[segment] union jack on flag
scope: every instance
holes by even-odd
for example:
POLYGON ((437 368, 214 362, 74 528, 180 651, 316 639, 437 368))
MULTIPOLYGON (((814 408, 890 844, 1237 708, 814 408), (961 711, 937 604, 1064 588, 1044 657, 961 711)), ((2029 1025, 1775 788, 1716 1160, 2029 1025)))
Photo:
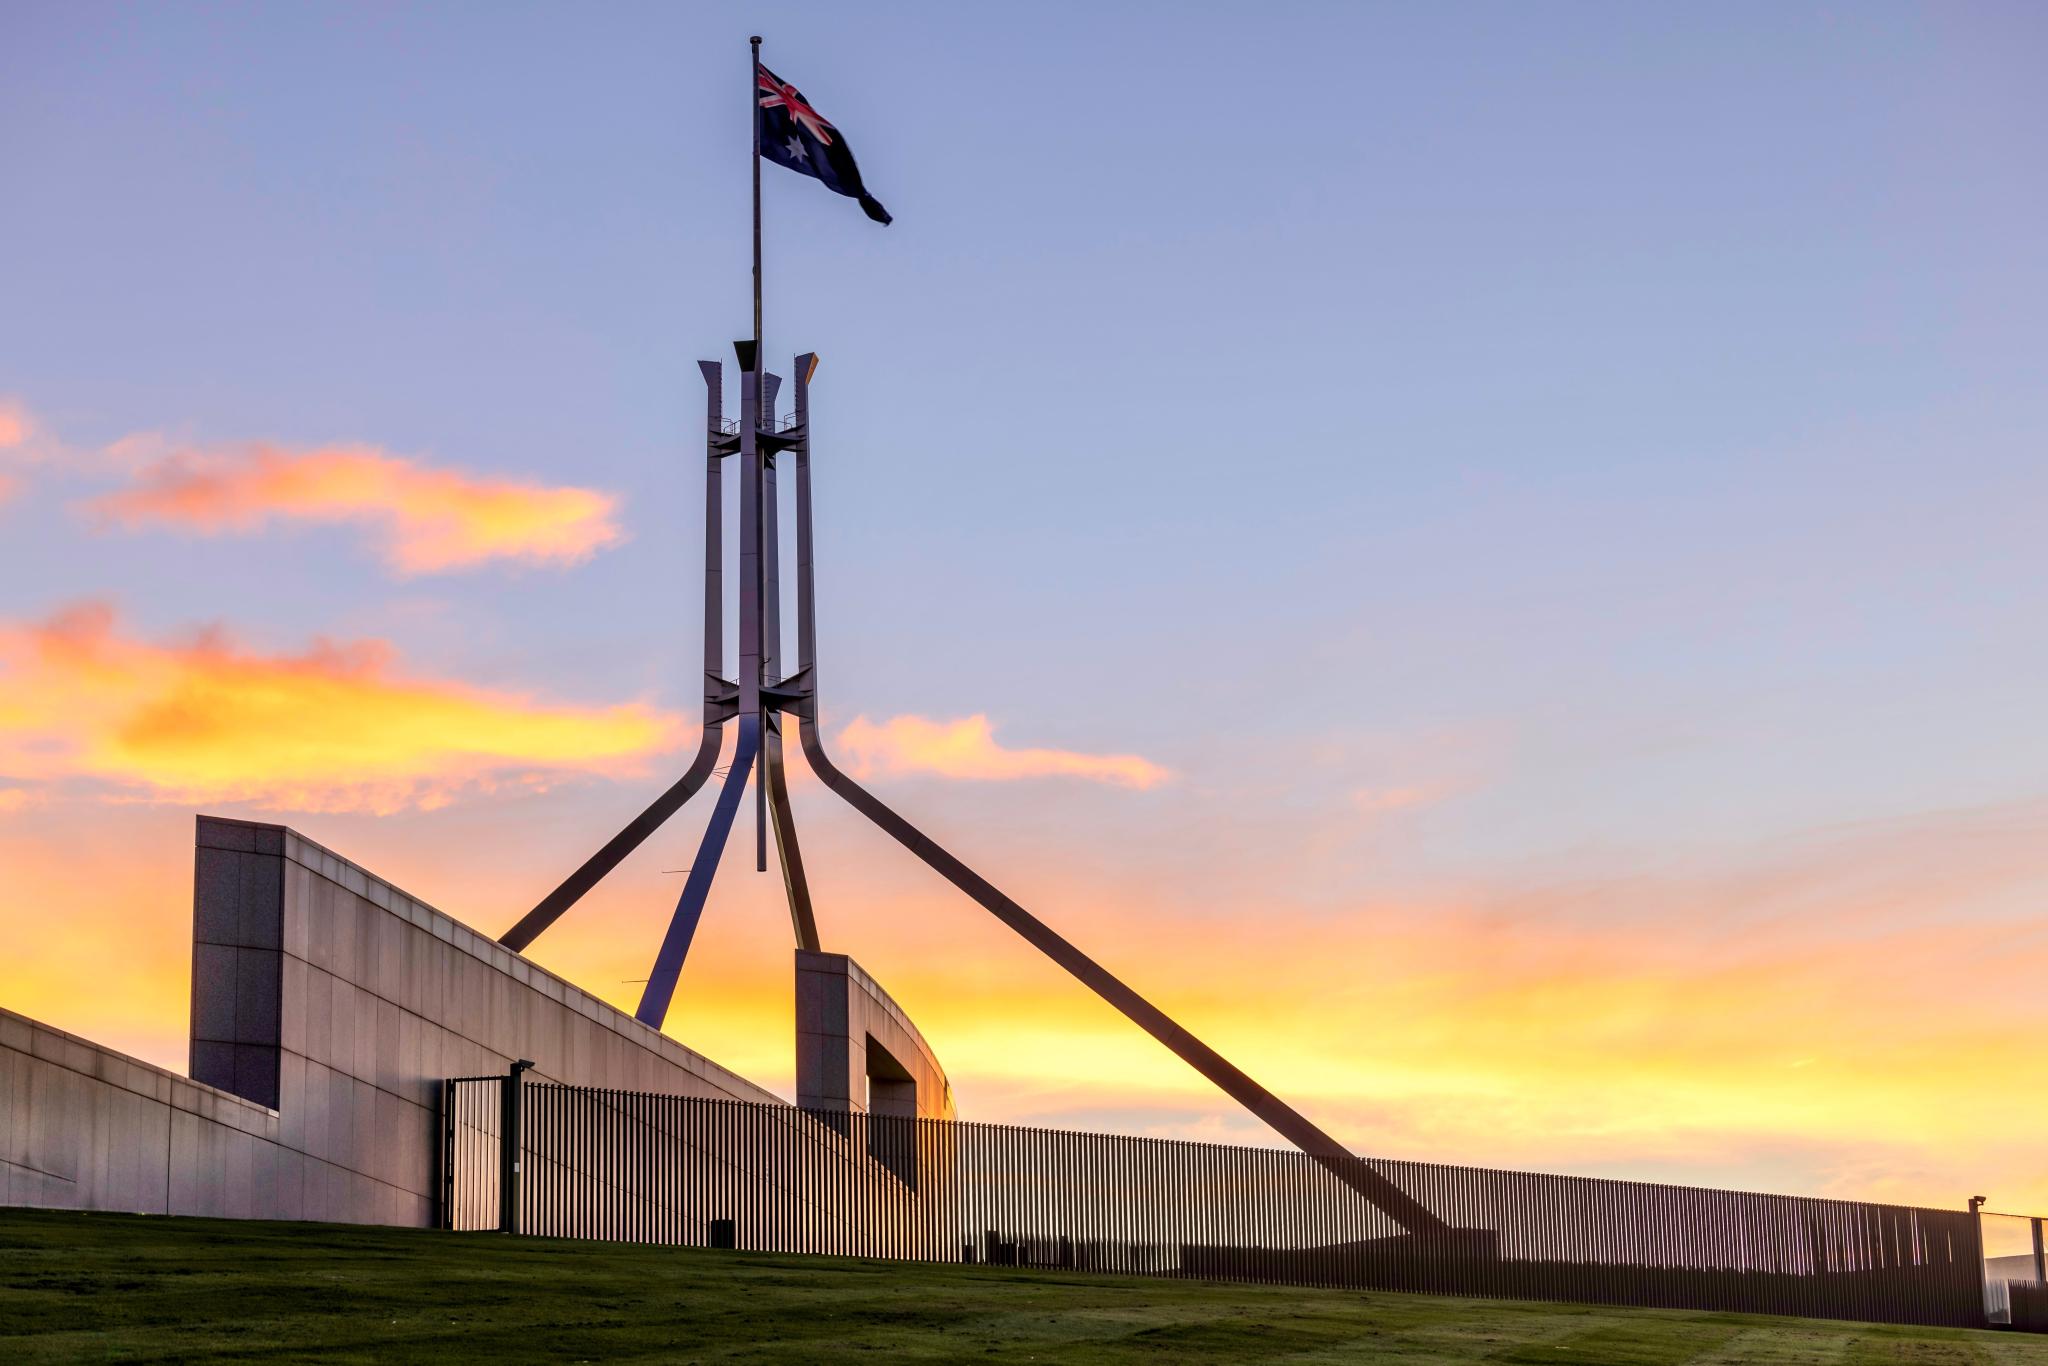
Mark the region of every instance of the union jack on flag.
POLYGON ((757 115, 760 153, 763 158, 819 180, 835 192, 858 200, 867 217, 885 225, 893 221, 886 209, 865 190, 861 174, 843 134, 812 107, 798 89, 757 63, 757 115))

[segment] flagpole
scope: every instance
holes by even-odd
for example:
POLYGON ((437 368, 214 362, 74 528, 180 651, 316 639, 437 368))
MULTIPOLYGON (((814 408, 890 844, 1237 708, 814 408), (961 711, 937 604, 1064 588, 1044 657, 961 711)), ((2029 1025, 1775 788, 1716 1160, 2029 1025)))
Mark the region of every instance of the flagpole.
MULTIPOLYGON (((763 394, 764 357, 763 346, 761 194, 761 122, 759 84, 761 35, 750 36, 750 70, 748 79, 753 146, 752 169, 752 202, 754 386, 757 396, 763 394)), ((767 810, 766 743, 758 749, 755 760, 757 872, 766 872, 767 810)), ((746 478, 759 479, 760 462, 757 458, 746 473, 746 478)), ((757 487, 756 510, 762 521, 762 530, 774 523, 760 513, 757 487)), ((779 654, 779 643, 762 643, 779 654)), ((759 574, 762 560, 756 559, 755 573, 759 574)), ((761 412, 757 406, 752 420, 758 421, 761 412)), ((758 432, 752 440, 758 443, 758 432)))
POLYGON ((748 82, 753 145, 752 194, 753 338, 755 350, 754 368, 758 378, 762 369, 762 264, 759 75, 759 56, 762 39, 758 34, 750 38, 751 59, 748 82))

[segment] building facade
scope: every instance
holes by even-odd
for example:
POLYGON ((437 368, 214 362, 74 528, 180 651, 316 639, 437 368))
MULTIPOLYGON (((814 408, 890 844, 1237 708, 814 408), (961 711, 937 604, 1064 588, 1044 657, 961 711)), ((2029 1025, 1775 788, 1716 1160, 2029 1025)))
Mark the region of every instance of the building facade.
MULTIPOLYGON (((428 1226, 439 1218, 443 1081, 506 1071, 515 1060, 531 1060, 533 1081, 780 1105, 782 1100, 286 827, 200 816, 196 830, 190 1077, 177 1075, 0 1008, 0 1205, 428 1226)), ((899 1008, 843 957, 840 978, 859 982, 861 1034, 870 1015, 928 1095, 950 1098, 943 1073, 899 1008)), ((844 1036, 848 1019, 813 1021, 844 1036)), ((866 1107, 845 1087, 840 1106, 866 1107)))

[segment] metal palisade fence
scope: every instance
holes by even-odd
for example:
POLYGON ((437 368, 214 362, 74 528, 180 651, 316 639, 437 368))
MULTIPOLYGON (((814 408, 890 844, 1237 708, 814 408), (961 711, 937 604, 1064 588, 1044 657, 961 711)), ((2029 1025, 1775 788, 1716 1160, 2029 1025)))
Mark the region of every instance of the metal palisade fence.
POLYGON ((1434 1225, 1409 1229, 1359 1191, 1377 1188, 1302 1152, 593 1089, 491 1077, 446 1082, 443 1111, 443 1223, 450 1228, 678 1245, 1198 1278, 1756 1312, 1957 1326, 1986 1323, 1984 1256, 1976 1215, 1940 1210, 1409 1162, 1353 1159, 1430 1211, 1434 1225))

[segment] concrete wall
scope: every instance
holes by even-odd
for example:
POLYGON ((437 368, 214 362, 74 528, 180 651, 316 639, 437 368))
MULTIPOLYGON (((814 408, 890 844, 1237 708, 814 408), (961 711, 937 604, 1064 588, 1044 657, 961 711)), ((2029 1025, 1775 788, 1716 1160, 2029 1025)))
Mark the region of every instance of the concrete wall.
POLYGON ((799 950, 796 954, 797 1070, 798 1106, 808 1109, 841 1109, 891 1115, 947 1119, 955 1117, 949 1082, 941 1065, 908 1016, 873 979, 846 955, 799 950))
POLYGON ((366 1177, 309 1158, 280 1144, 277 1112, 0 1009, 0 1204, 79 1209, 275 1218, 345 1218, 408 1222, 405 1201, 366 1177))
POLYGON ((429 1224, 436 1213, 439 1087, 445 1077, 503 1072, 516 1057, 534 1060, 536 1078, 573 1084, 776 1103, 775 1097, 284 827, 200 817, 195 861, 192 1067, 189 1080, 0 1010, 0 1203, 91 1209, 408 1224, 429 1224))

